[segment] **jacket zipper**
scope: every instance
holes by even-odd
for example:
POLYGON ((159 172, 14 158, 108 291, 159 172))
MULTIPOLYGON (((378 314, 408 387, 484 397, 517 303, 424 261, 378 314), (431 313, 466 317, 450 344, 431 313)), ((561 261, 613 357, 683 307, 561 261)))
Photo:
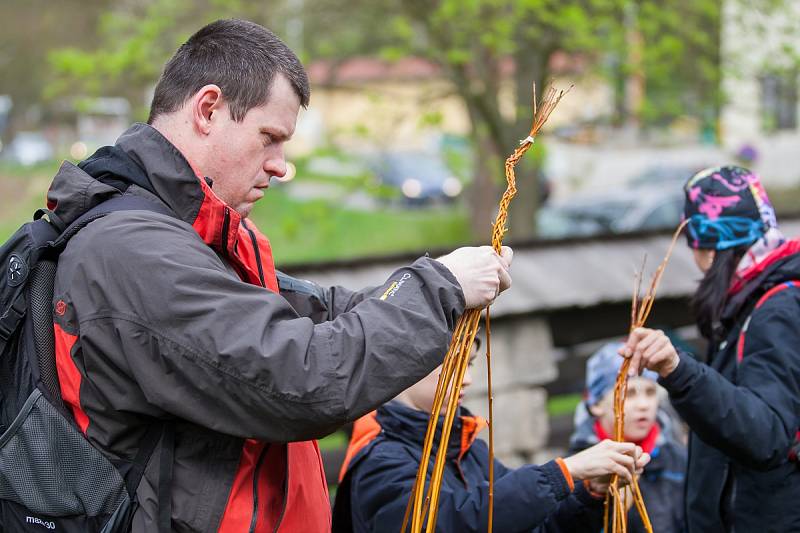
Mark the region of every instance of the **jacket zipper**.
POLYGON ((266 287, 259 248, 255 234, 247 225, 243 219, 242 223, 250 236, 251 240, 254 250, 257 268, 260 281, 263 287, 266 287))
POLYGON ((229 255, 228 248, 228 238, 230 222, 230 210, 227 206, 224 209, 224 215, 221 233, 221 247, 225 256, 229 255))
POLYGON ((289 477, 290 473, 289 468, 289 447, 287 443, 286 448, 285 473, 286 472, 283 489, 283 502, 281 512, 272 533, 277 533, 284 517, 288 503, 288 493, 289 477))
POLYGON ((251 524, 249 530, 250 533, 254 533, 258 520, 258 497, 259 477, 260 469, 265 458, 267 450, 269 449, 269 444, 267 444, 260 453, 254 473, 253 482, 253 512, 251 520, 251 524))

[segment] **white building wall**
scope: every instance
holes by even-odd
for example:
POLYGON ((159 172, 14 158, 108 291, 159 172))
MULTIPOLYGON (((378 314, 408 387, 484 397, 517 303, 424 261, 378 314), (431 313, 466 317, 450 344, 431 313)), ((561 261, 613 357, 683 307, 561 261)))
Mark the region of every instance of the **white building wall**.
POLYGON ((721 112, 721 136, 723 147, 733 153, 746 144, 754 145, 759 155, 754 170, 761 174, 768 185, 797 185, 800 180, 800 132, 796 129, 771 132, 764 130, 762 119, 763 110, 760 78, 771 68, 786 68, 792 65, 792 55, 800 54, 800 1, 786 0, 785 5, 778 13, 764 14, 742 0, 729 0, 724 3, 721 36, 721 48, 723 68, 723 91, 726 99, 721 112))

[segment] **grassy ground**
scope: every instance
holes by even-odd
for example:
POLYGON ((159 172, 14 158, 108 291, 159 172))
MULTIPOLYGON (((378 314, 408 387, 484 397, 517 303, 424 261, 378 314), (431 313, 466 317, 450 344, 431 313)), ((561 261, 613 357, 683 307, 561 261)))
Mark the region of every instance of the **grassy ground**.
POLYGON ((278 190, 271 190, 256 207, 250 217, 270 239, 276 261, 281 264, 340 258, 345 258, 437 248, 467 242, 469 232, 466 215, 455 208, 417 209, 411 210, 389 209, 374 211, 364 211, 340 208, 333 202, 326 200, 316 200, 301 202, 293 200, 278 190))
POLYGON ((574 413, 576 407, 582 400, 582 394, 564 394, 550 397, 547 402, 547 407, 548 415, 552 417, 566 415, 574 413))
MULTIPOLYGON (((464 207, 441 207, 421 209, 404 209, 389 207, 370 211, 344 208, 337 197, 302 201, 289 197, 283 188, 270 189, 254 210, 251 218, 270 239, 276 261, 279 265, 440 248, 453 247, 470 241, 468 213, 464 207)), ((54 162, 30 168, 0 164, 0 243, 6 240, 21 223, 30 219, 35 209, 44 205, 46 190, 59 165, 54 162)), ((354 190, 364 190, 377 197, 385 196, 387 192, 379 190, 363 176, 329 178, 300 174, 297 180, 325 184, 338 183, 344 193, 354 190)), ((800 187, 771 191, 770 195, 778 213, 800 214, 800 187)))
MULTIPOLYGON (((388 208, 371 211, 341 208, 337 198, 331 198, 302 201, 291 198, 282 189, 271 189, 254 209, 251 218, 270 239, 277 263, 284 265, 301 262, 308 262, 454 246, 469 241, 469 230, 466 212, 456 207, 421 209, 406 209, 388 208)), ((59 165, 53 163, 26 169, 0 164, 0 242, 4 241, 24 222, 29 220, 35 209, 44 205, 47 188, 59 165)))
POLYGON ((4 242, 23 222, 30 220, 33 213, 38 207, 44 207, 46 192, 53 175, 59 166, 55 163, 51 163, 29 168, 6 164, 0 165, 0 243, 4 242))

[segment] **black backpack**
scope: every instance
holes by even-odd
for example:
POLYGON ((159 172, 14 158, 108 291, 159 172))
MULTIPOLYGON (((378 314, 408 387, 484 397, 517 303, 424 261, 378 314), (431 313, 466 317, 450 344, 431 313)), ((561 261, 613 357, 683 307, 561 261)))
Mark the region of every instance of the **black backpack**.
POLYGON ((129 530, 133 514, 137 506, 136 491, 147 463, 160 442, 158 498, 159 502, 159 529, 169 531, 170 510, 168 485, 171 475, 173 440, 171 427, 164 423, 152 423, 133 461, 111 461, 89 443, 63 404, 56 370, 52 299, 58 258, 71 237, 87 224, 112 212, 123 210, 147 210, 170 214, 165 207, 138 196, 124 194, 99 204, 66 228, 51 211, 38 210, 32 222, 25 223, 0 249, 0 431, 0 531, 39 531, 115 533, 129 530))

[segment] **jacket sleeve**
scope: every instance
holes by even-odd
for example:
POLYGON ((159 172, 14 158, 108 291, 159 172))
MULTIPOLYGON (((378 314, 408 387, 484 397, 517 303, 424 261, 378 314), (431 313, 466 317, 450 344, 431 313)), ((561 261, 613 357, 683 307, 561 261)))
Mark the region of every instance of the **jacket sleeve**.
POLYGON ((787 454, 798 426, 800 411, 800 329, 797 324, 800 313, 795 299, 786 292, 773 297, 753 314, 746 337, 744 356, 738 368, 738 384, 733 384, 709 366, 699 363, 687 354, 681 354, 679 365, 672 374, 658 381, 669 391, 673 406, 702 440, 750 469, 770 469, 786 460, 787 454))
POLYGON ((370 297, 380 297, 386 288, 378 287, 371 287, 359 290, 352 290, 339 286, 323 287, 311 281, 290 276, 282 272, 276 271, 280 293, 295 310, 299 316, 311 318, 315 324, 334 319, 341 314, 349 311, 357 304, 370 297))
MULTIPOLYGON (((400 531, 407 504, 416 476, 418 460, 405 453, 388 453, 377 446, 354 471, 351 488, 352 508, 357 515, 353 522, 366 524, 369 531, 400 531)), ((495 481, 493 522, 495 531, 514 532, 527 532, 544 522, 548 517, 570 493, 568 484, 556 463, 552 461, 541 466, 529 465, 510 471, 498 464, 495 473, 504 472, 495 481)), ((464 487, 459 480, 459 486, 455 488, 442 484, 436 530, 443 532, 486 532, 488 520, 488 482, 464 487)))
POLYGON ((137 382, 147 403, 175 416, 229 435, 281 443, 320 437, 384 403, 429 373, 442 361, 456 321, 464 309, 463 293, 451 273, 438 263, 425 257, 389 276, 383 291, 394 283, 394 290, 384 299, 367 297, 332 320, 316 324, 308 318, 300 317, 281 295, 240 281, 199 238, 189 238, 184 224, 178 221, 152 222, 153 215, 133 213, 92 224, 73 239, 65 254, 82 254, 71 272, 60 272, 59 287, 82 287, 69 293, 78 312, 81 345, 85 360, 102 361, 103 369, 94 371, 97 380, 110 380, 103 390, 114 390, 114 380, 106 374, 123 373, 137 382))
POLYGON ((564 500, 560 502, 554 513, 547 518, 544 524, 534 530, 535 533, 597 533, 602 530, 603 524, 604 500, 593 498, 585 488, 583 483, 577 483, 575 490, 564 500))

